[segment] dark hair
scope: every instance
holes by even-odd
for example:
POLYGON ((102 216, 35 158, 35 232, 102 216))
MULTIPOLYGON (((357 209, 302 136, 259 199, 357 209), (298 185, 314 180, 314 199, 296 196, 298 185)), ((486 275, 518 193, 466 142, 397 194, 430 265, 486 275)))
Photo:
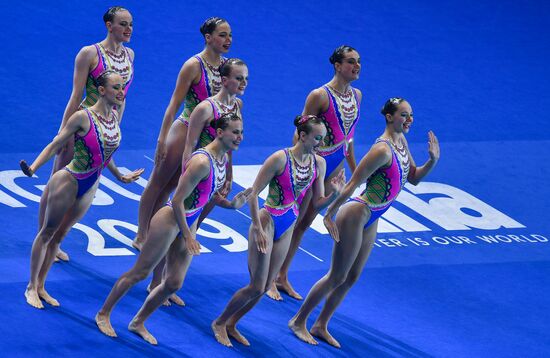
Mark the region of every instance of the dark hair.
POLYGON ((223 23, 227 23, 228 22, 224 19, 219 17, 211 17, 207 19, 206 19, 202 25, 201 24, 200 31, 203 36, 207 34, 211 34, 214 32, 218 25, 223 23))
POLYGON ((318 117, 314 115, 299 115, 295 117, 294 122, 295 127, 296 126, 298 135, 300 135, 300 132, 304 132, 308 135, 310 133, 314 124, 323 124, 323 121, 318 117))
POLYGON ((389 99, 385 102, 385 103, 381 110, 381 114, 385 116, 387 114, 393 115, 397 111, 399 104, 405 101, 405 99, 403 98, 397 97, 393 97, 389 99))
POLYGON ((110 22, 112 22, 117 12, 124 11, 129 11, 125 8, 120 6, 113 6, 108 9, 103 16, 103 20, 105 23, 110 22))
POLYGON ((226 77, 230 75, 232 67, 235 66, 241 65, 242 66, 246 66, 245 62, 240 59, 236 58, 230 58, 220 65, 220 76, 224 76, 226 77))
POLYGON ((116 71, 112 70, 105 70, 94 80, 96 87, 102 86, 103 88, 107 84, 108 78, 109 77, 114 74, 118 74, 116 71))
POLYGON ((229 122, 232 121, 242 121, 242 120, 237 114, 233 112, 229 112, 222 115, 217 119, 213 119, 210 123, 210 126, 215 129, 220 129, 224 130, 229 126, 229 122))
POLYGON ((329 59, 330 63, 334 65, 336 62, 341 63, 344 58, 345 54, 354 51, 358 52, 352 47, 347 45, 343 45, 337 48, 336 48, 332 54, 329 59))

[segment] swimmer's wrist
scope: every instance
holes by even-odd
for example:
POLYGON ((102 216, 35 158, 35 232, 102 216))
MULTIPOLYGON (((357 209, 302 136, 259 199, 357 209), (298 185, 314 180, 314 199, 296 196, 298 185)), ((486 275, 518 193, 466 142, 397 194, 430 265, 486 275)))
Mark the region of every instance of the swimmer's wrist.
POLYGON ((123 182, 123 176, 117 169, 115 173, 113 173, 114 175, 118 181, 123 182))

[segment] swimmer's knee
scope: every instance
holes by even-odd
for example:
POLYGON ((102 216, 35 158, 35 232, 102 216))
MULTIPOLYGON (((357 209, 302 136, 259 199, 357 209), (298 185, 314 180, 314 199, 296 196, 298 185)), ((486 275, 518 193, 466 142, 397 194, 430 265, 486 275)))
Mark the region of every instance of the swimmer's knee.
POLYGON ((66 236, 69 232, 71 228, 70 227, 68 228, 58 228, 55 232, 51 241, 57 244, 60 244, 61 242, 66 236))
POLYGON ((250 287, 250 292, 253 297, 257 297, 262 296, 266 291, 267 293, 266 285, 264 284, 252 284, 250 287))
POLYGON ((150 270, 146 269, 141 269, 130 272, 127 276, 127 280, 133 285, 147 278, 150 273, 150 270))
POLYGON ((167 290, 171 293, 173 293, 177 291, 182 287, 183 281, 183 280, 176 278, 172 278, 168 277, 165 281, 164 285, 165 285, 166 290, 167 290))
POLYGON ((56 227, 52 226, 47 226, 47 225, 41 229, 39 233, 38 238, 40 240, 44 243, 49 243, 53 237, 56 231, 56 227))
POLYGON ((343 272, 338 272, 340 273, 335 273, 330 275, 328 279, 329 284, 332 290, 333 289, 337 287, 340 286, 346 282, 348 276, 347 274, 343 272))
POLYGON ((350 287, 354 285, 359 279, 361 275, 361 272, 353 270, 348 273, 348 274, 345 281, 345 284, 350 286, 350 287))

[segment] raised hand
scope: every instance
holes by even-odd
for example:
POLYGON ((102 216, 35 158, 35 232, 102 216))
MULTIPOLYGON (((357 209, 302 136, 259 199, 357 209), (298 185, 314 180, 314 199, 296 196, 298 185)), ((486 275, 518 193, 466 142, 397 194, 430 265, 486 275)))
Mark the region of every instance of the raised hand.
POLYGON ((251 187, 247 189, 238 193, 231 201, 231 206, 235 209, 240 209, 249 199, 252 192, 252 188, 251 187))
POLYGON ((429 139, 428 144, 428 152, 431 160, 434 161, 438 161, 440 156, 440 149, 438 140, 433 131, 429 131, 428 134, 429 139))
POLYGON ((30 167, 25 160, 21 160, 20 163, 20 167, 24 174, 29 177, 32 177, 34 173, 32 169, 30 167))
POLYGON ((135 170, 132 172, 121 176, 120 181, 124 183, 130 183, 136 181, 141 175, 144 171, 144 167, 140 169, 135 170))
POLYGON ((340 241, 338 228, 330 215, 325 215, 324 219, 323 220, 324 224, 333 240, 336 242, 340 241))

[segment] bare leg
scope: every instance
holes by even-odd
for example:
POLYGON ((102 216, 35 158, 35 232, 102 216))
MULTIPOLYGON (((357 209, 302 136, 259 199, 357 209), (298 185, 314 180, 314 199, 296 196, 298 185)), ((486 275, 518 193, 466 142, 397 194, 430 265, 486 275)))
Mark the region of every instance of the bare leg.
MULTIPOLYGON (((53 166, 51 176, 63 168, 70 163, 73 158, 74 154, 74 138, 71 137, 63 148, 59 152, 55 157, 53 166)), ((56 260, 69 261, 69 257, 67 253, 59 248, 56 256, 56 260)), ((42 225, 44 212, 40 211, 39 216, 39 227, 43 226, 42 225)))
POLYGON ((362 235, 362 243, 359 253, 347 275, 345 281, 330 293, 321 312, 310 331, 313 335, 322 339, 335 347, 340 348, 340 344, 328 331, 328 323, 337 308, 344 298, 351 287, 356 283, 360 276, 371 252, 376 237, 378 220, 376 221, 366 229, 362 235))
POLYGON ((325 297, 334 289, 344 282, 361 248, 363 227, 368 220, 370 212, 363 204, 351 202, 341 207, 337 215, 336 221, 340 234, 340 242, 334 244, 331 265, 329 272, 316 283, 314 284, 296 315, 289 322, 289 328, 295 333, 297 337, 306 342, 311 344, 315 341, 306 329, 307 318, 313 310, 321 301, 325 297))
MULTIPOLYGON (((253 301, 257 302, 259 297, 266 291, 266 286, 268 277, 273 244, 273 240, 269 240, 266 254, 260 253, 257 249, 255 236, 251 226, 249 229, 248 254, 248 265, 250 276, 250 284, 238 290, 232 297, 222 313, 212 322, 211 327, 217 341, 224 346, 231 347, 232 345, 229 339, 226 326, 231 318, 248 304, 254 305, 253 301)), ((264 208, 260 212, 260 218, 262 227, 266 233, 268 238, 273 238, 274 229, 272 220, 268 212, 264 208)), ((237 320, 234 319, 230 321, 235 325, 237 320)))
MULTIPOLYGON (((149 294, 153 290, 159 285, 160 285, 165 276, 166 264, 166 258, 164 257, 157 265, 154 269, 153 272, 151 281, 148 285, 147 287, 147 291, 149 294)), ((162 304, 165 306, 171 306, 170 300, 168 299, 162 304)))
MULTIPOLYGON (((291 263, 299 247, 306 230, 310 227, 318 213, 313 207, 311 203, 311 193, 308 193, 308 202, 303 202, 301 208, 305 209, 303 215, 301 210, 299 219, 295 227, 288 254, 278 275, 276 282, 276 288, 286 293, 290 296, 301 301, 302 296, 294 290, 288 279, 288 274, 291 263)), ((331 174, 327 173, 324 183, 325 185, 325 195, 330 195, 332 192, 331 187, 328 185, 334 176, 338 174, 343 167, 343 160, 331 174)))
MULTIPOLYGON (((155 205, 154 212, 155 213, 161 208, 166 205, 170 194, 176 187, 180 177, 179 168, 174 174, 172 178, 160 194, 157 201, 155 205)), ((155 287, 159 285, 164 278, 166 269, 166 260, 163 258, 155 268, 153 271, 153 273, 151 281, 147 287, 147 292, 150 293, 155 287)), ((170 298, 163 303, 166 306, 171 306, 170 299, 176 304, 181 306, 185 306, 185 302, 174 293, 170 298)), ((139 249, 133 242, 133 246, 138 249, 139 249)))
MULTIPOLYGON (((265 290, 272 286, 271 285, 280 269, 288 251, 290 243, 290 239, 293 229, 292 225, 281 237, 274 241, 271 256, 267 281, 266 282, 265 290)), ((258 303, 262 297, 262 295, 260 295, 251 301, 228 319, 226 326, 228 334, 242 344, 248 346, 250 345, 247 339, 236 329, 236 325, 240 319, 258 303)))
POLYGON ((74 203, 76 197, 77 185, 74 179, 67 171, 55 173, 50 179, 47 185, 49 188, 44 215, 43 224, 34 241, 31 252, 30 277, 29 283, 25 292, 27 303, 36 308, 44 308, 38 296, 39 279, 39 273, 44 263, 50 241, 62 221, 65 214, 74 203))
MULTIPOLYGON (((174 174, 172 178, 163 190, 158 199, 158 201, 154 209, 155 213, 162 207, 165 206, 170 194, 175 188, 179 180, 180 174, 179 168, 174 174)), ((148 294, 156 287, 161 283, 165 276, 166 266, 166 261, 164 257, 155 268, 153 271, 152 279, 147 288, 148 294)), ((174 294, 162 304, 166 306, 171 306, 170 299, 173 299, 173 302, 181 306, 185 306, 185 302, 175 294, 174 294)))
MULTIPOLYGON (((285 264, 289 265, 293 258, 298 248, 301 241, 301 238, 307 227, 303 228, 299 227, 300 225, 304 226, 304 219, 305 215, 314 216, 310 219, 305 220, 305 222, 310 221, 312 222, 317 212, 313 210, 310 204, 311 201, 312 191, 308 190, 302 202, 300 213, 294 226, 289 249, 282 267, 281 271, 285 270, 285 264)), ((288 281, 288 277, 282 278, 281 276, 281 272, 279 272, 277 277, 270 286, 266 294, 270 298, 277 301, 282 301, 283 298, 279 291, 279 289, 295 299, 301 300, 302 298, 292 287, 288 281)))
POLYGON ((152 239, 146 241, 140 254, 134 266, 127 272, 118 279, 95 318, 100 331, 105 334, 112 337, 116 337, 116 334, 110 322, 110 315, 115 305, 126 292, 138 282, 146 278, 153 269, 167 253, 179 230, 171 207, 164 207, 156 213, 151 221, 151 225, 149 229, 149 235, 152 239))
MULTIPOLYGON (((38 224, 38 229, 39 231, 44 222, 45 211, 47 206, 47 200, 49 193, 49 188, 50 187, 46 186, 41 196, 39 207, 38 224)), ((60 260, 67 261, 69 261, 69 257, 67 253, 59 249, 55 257, 56 262, 60 260)), ((54 172, 56 171, 52 171, 52 176, 54 172)))
POLYGON ((99 184, 99 179, 82 197, 77 199, 73 205, 66 213, 48 245, 46 255, 38 277, 38 295, 48 303, 54 306, 59 306, 59 303, 56 299, 49 295, 45 289, 45 280, 58 252, 59 247, 61 242, 72 227, 77 222, 85 215, 93 201, 95 193, 99 184))
MULTIPOLYGON (((293 231, 289 250, 282 267, 275 282, 275 288, 278 293, 273 293, 273 286, 268 294, 271 298, 271 292, 277 300, 277 294, 280 296, 278 292, 280 290, 286 293, 291 297, 300 300, 303 298, 298 292, 296 292, 288 280, 288 270, 301 242, 303 236, 305 232, 309 227, 318 213, 311 204, 309 199, 305 207, 305 213, 301 216, 301 220, 296 225, 293 231)), ((311 193, 308 193, 307 196, 311 197, 311 193)))
MULTIPOLYGON (((138 312, 129 324, 128 329, 142 337, 146 341, 151 344, 156 345, 157 341, 144 326, 144 322, 168 297, 179 289, 183 283, 186 274, 192 259, 192 255, 188 254, 185 243, 182 237, 178 236, 173 242, 166 256, 166 279, 162 281, 160 285, 153 289, 138 312)), ((194 233, 197 224, 194 224, 191 230, 194 233)))
POLYGON ((173 122, 168 134, 166 146, 167 153, 163 161, 155 164, 147 185, 142 194, 140 201, 138 212, 138 230, 133 245, 136 249, 140 250, 145 240, 145 235, 148 231, 149 224, 154 214, 155 205, 158 208, 159 197, 169 195, 169 193, 164 192, 169 181, 177 171, 181 163, 181 159, 185 145, 185 141, 187 133, 187 128, 181 121, 177 120, 173 122))

